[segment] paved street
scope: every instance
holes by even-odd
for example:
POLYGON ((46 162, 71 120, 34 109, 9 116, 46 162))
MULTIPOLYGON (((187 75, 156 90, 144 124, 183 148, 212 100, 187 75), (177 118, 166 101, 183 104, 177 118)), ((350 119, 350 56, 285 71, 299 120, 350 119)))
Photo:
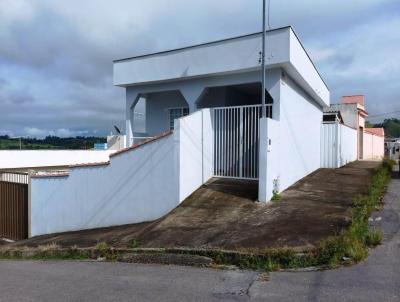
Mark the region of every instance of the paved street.
POLYGON ((400 301, 400 236, 399 232, 400 194, 400 179, 393 179, 385 198, 386 204, 384 211, 375 215, 384 231, 384 244, 372 251, 367 261, 356 266, 321 272, 284 273, 280 272, 271 274, 268 281, 256 272, 238 271, 228 271, 172 266, 144 265, 115 263, 69 262, 34 262, 0 261, 0 301, 206 301, 400 301))

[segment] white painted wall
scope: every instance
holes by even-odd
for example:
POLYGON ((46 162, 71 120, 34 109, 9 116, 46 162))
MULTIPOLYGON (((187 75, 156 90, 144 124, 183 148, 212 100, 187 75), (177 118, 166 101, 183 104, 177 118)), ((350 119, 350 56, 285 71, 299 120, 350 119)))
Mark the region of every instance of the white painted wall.
POLYGON ((110 165, 89 167, 82 167, 70 169, 69 176, 65 177, 31 178, 31 236, 51 233, 103 227, 154 220, 169 212, 179 203, 174 137, 170 135, 132 150, 112 157, 110 165))
POLYGON ((353 161, 357 160, 357 137, 358 133, 357 130, 339 123, 324 123, 321 127, 322 131, 321 136, 321 168, 338 168, 347 164, 353 161))
POLYGON ((272 199, 275 187, 275 182, 279 182, 281 170, 280 169, 280 140, 279 121, 268 118, 260 118, 260 142, 259 165, 259 201, 263 202, 267 202, 272 199))
POLYGON ((303 78, 304 79, 303 88, 310 95, 311 95, 318 103, 319 99, 324 100, 329 107, 330 101, 330 92, 312 61, 303 47, 300 41, 292 29, 290 32, 290 61, 296 72, 290 75, 301 84, 303 78))
MULTIPOLYGON (((336 168, 340 166, 339 147, 339 123, 322 123, 321 126, 321 168, 336 168)), ((356 141, 357 143, 357 138, 356 141)))
POLYGON ((213 176, 213 138, 211 113, 209 109, 203 109, 183 118, 176 120, 174 135, 178 141, 179 149, 179 153, 178 157, 179 163, 179 200, 182 201, 213 176))
MULTIPOLYGON (((261 48, 261 33, 250 35, 237 38, 180 49, 158 54, 150 55, 114 62, 114 85, 127 86, 132 84, 149 83, 175 79, 180 79, 246 70, 259 69, 259 52, 261 48)), ((281 62, 285 62, 289 60, 289 28, 275 30, 267 33, 266 53, 271 55, 267 55, 267 64, 273 65, 281 62)))
POLYGON ((384 156, 384 137, 382 136, 375 135, 371 133, 364 131, 363 138, 363 159, 368 160, 379 160, 383 158, 384 156))
POLYGON ((105 162, 109 160, 109 155, 116 151, 114 150, 2 150, 0 153, 0 169, 30 168, 41 167, 47 167, 64 166, 97 162, 105 162))
MULTIPOLYGON (((113 65, 114 85, 125 87, 136 87, 140 93, 145 93, 149 86, 162 83, 185 83, 189 80, 206 78, 211 79, 216 76, 236 74, 260 70, 259 55, 262 47, 262 36, 260 32, 250 35, 161 53, 157 53, 123 60, 115 61, 113 65)), ((282 68, 293 77, 314 100, 322 105, 329 106, 330 102, 329 90, 322 79, 291 27, 279 28, 267 32, 266 43, 266 60, 267 68, 282 68)))
POLYGON ((318 104, 300 87, 286 74, 281 80, 280 105, 280 167, 280 191, 284 190, 297 181, 319 168, 320 168, 320 155, 321 125, 323 116, 322 107, 318 104))
POLYGON ((166 214, 170 211, 211 177, 213 173, 213 156, 212 121, 209 109, 204 109, 184 118, 177 120, 174 133, 159 139, 111 157, 110 165, 82 167, 75 167, 70 169, 69 176, 59 177, 32 177, 31 184, 31 236, 52 233, 95 228, 149 221, 157 219, 166 214))
POLYGON ((353 161, 357 160, 357 150, 358 132, 357 130, 342 124, 340 124, 340 157, 339 155, 340 161, 340 166, 343 166, 353 161))

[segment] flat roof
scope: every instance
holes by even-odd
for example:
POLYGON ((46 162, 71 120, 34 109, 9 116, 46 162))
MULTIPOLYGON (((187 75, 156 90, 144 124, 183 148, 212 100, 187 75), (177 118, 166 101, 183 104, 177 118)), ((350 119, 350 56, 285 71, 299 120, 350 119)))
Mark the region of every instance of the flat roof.
MULTIPOLYGON (((117 63, 131 60, 144 58, 172 53, 199 47, 216 44, 229 41, 260 35, 262 34, 262 30, 258 32, 243 35, 226 38, 212 41, 198 44, 191 45, 173 49, 171 49, 155 52, 124 58, 113 60, 113 63, 117 63)), ((284 29, 291 29, 296 37, 307 56, 310 61, 326 87, 329 91, 329 87, 318 70, 314 62, 306 50, 298 35, 292 26, 288 25, 290 26, 285 26, 268 30, 265 32, 271 32, 278 31, 284 29)))

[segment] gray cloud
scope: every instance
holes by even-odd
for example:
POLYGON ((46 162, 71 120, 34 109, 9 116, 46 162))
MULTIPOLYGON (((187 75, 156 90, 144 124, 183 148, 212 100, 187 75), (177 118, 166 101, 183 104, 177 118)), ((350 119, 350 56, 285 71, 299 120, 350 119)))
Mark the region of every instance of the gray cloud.
MULTIPOLYGON (((117 0, 112 2, 96 0, 80 1, 56 1, 0 0, 0 133, 12 132, 16 135, 42 135, 46 133, 84 133, 101 135, 108 133, 114 123, 123 126, 124 112, 124 89, 112 87, 112 60, 130 56, 174 48, 259 31, 261 26, 261 1, 236 0, 202 1, 168 0, 141 1, 117 0)), ((292 25, 311 54, 331 90, 333 103, 343 94, 364 93, 367 98, 368 110, 375 114, 399 109, 400 99, 399 85, 400 67, 396 54, 400 46, 400 33, 394 28, 400 28, 400 5, 398 0, 353 0, 323 1, 311 0, 299 1, 285 0, 279 1, 271 0, 271 27, 292 25)))

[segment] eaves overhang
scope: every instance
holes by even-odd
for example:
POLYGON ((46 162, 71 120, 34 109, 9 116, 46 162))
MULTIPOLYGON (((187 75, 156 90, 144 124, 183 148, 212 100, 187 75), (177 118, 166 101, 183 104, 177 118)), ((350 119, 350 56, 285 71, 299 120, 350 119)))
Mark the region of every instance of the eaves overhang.
MULTIPOLYGON (((226 74, 241 73, 260 70, 260 52, 262 44, 262 32, 248 35, 167 51, 138 56, 114 61, 113 65, 114 79, 114 85, 122 87, 137 86, 176 81, 181 81, 214 76, 222 76, 226 74)), ((323 106, 330 106, 330 94, 327 86, 295 33, 291 27, 284 27, 268 31, 266 41, 266 68, 274 68, 279 67, 285 70, 304 89, 323 106)))

